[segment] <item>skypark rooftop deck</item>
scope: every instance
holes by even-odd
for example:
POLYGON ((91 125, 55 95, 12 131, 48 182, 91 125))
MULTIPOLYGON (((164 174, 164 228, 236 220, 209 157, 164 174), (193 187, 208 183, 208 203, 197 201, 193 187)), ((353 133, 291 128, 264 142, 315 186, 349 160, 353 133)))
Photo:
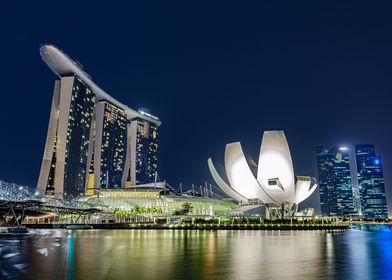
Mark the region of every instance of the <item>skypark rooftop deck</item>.
POLYGON ((103 90, 97 85, 93 82, 90 76, 82 69, 81 64, 75 61, 57 47, 51 44, 43 44, 40 48, 40 53, 43 60, 48 66, 56 75, 60 77, 60 76, 72 73, 78 77, 95 93, 98 100, 105 100, 124 110, 126 114, 128 119, 132 119, 139 118, 155 123, 159 126, 162 122, 158 118, 146 112, 139 112, 118 101, 103 90))

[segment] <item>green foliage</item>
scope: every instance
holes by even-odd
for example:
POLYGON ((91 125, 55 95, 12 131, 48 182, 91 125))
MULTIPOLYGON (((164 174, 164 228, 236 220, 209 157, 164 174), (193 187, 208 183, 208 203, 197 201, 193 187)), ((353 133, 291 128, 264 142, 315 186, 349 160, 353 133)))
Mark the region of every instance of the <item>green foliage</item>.
POLYGON ((223 218, 219 221, 223 224, 228 224, 232 222, 232 218, 223 218))
POLYGON ((219 219, 206 219, 204 222, 204 223, 209 224, 218 224, 219 223, 219 219))
POLYGON ((194 223, 197 224, 208 224, 213 223, 212 220, 212 219, 196 218, 195 220, 194 218, 194 223))
POLYGON ((163 210, 161 208, 155 207, 148 208, 146 207, 139 207, 137 204, 134 209, 128 210, 119 209, 119 208, 114 209, 114 214, 119 216, 126 217, 139 215, 148 214, 163 214, 163 210))
POLYGON ((59 213, 59 218, 60 220, 70 218, 68 217, 72 217, 72 214, 67 214, 61 213, 60 215, 59 213))
POLYGON ((191 203, 183 203, 182 206, 182 208, 178 209, 173 212, 173 215, 178 215, 176 216, 181 215, 179 216, 187 215, 192 212, 193 206, 192 207, 191 203))
POLYGON ((263 220, 262 218, 256 217, 247 217, 246 220, 247 224, 261 224, 263 220))
POLYGON ((182 222, 182 224, 192 224, 192 219, 183 219, 182 222))
POLYGON ((157 220, 156 218, 156 223, 159 224, 166 224, 167 221, 166 218, 158 218, 157 220))

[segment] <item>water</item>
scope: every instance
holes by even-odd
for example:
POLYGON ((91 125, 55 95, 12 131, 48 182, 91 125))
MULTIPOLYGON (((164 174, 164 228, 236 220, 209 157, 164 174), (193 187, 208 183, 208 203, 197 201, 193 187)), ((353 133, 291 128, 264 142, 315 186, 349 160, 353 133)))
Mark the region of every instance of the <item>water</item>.
POLYGON ((319 231, 217 231, 127 230, 90 230, 86 231, 44 230, 35 232, 23 237, 0 237, 0 279, 138 279, 222 279, 226 280, 239 279, 392 279, 392 228, 388 226, 363 226, 344 231, 327 232, 319 231))

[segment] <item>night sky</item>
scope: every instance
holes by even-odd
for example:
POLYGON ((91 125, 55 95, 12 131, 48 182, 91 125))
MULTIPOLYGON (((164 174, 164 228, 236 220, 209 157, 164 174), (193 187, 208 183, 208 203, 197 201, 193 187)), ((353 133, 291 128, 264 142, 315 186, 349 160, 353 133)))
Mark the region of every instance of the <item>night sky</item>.
MULTIPOLYGON (((118 100, 136 109, 142 107, 148 108, 162 120, 159 153, 159 177, 177 187, 180 181, 186 185, 212 182, 206 162, 210 155, 222 162, 226 142, 240 141, 256 160, 263 130, 284 130, 290 146, 296 174, 317 176, 315 146, 364 143, 374 144, 383 161, 389 205, 392 211, 392 134, 391 130, 392 58, 392 4, 377 4, 375 0, 362 5, 359 0, 348 3, 325 1, 311 1, 299 7, 296 1, 249 4, 242 6, 228 3, 214 6, 209 2, 181 1, 175 3, 166 1, 135 1, 125 5, 113 1, 82 3, 88 1, 53 1, 43 4, 33 1, 25 5, 17 1, 7 1, 1 4, 0 20, 2 40, 0 45, 1 67, 1 95, 0 180, 36 186, 45 142, 55 76, 39 57, 40 43, 52 43, 80 62, 98 85, 118 100)), ((303 206, 317 206, 318 194, 303 206)))

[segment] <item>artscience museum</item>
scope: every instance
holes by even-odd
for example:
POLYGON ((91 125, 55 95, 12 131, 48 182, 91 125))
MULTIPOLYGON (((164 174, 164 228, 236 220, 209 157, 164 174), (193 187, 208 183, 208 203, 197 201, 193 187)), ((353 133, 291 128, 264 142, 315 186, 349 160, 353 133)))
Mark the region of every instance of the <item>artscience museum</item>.
POLYGON ((231 143, 226 145, 224 161, 224 169, 215 164, 211 157, 208 160, 208 164, 212 177, 220 188, 229 196, 235 200, 241 205, 262 204, 266 206, 266 216, 270 218, 276 218, 286 216, 292 216, 298 211, 298 204, 305 200, 313 193, 317 186, 316 179, 308 176, 295 176, 292 160, 288 144, 285 135, 283 131, 265 131, 262 140, 258 162, 257 165, 252 159, 244 150, 240 142, 231 143))

